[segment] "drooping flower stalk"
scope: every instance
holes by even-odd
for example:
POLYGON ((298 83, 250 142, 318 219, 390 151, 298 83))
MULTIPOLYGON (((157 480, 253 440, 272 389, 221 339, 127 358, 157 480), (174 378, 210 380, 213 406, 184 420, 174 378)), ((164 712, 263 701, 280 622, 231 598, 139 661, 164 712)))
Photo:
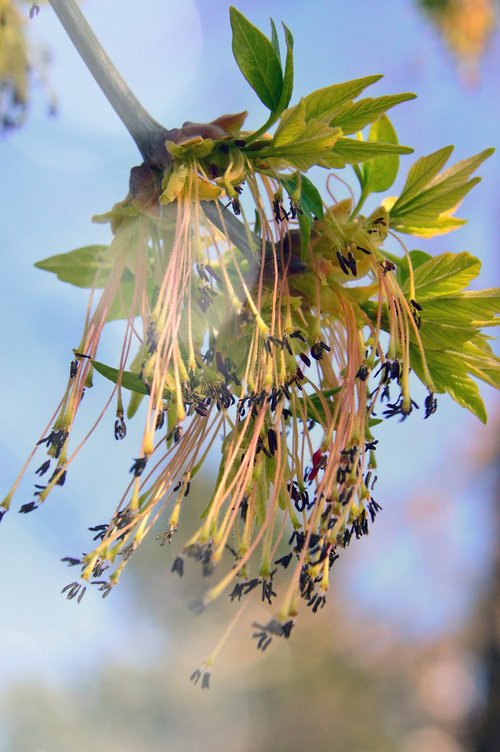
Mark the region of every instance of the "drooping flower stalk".
MULTIPOLYGON (((226 591, 237 601, 259 588, 263 601, 276 608, 275 617, 255 633, 258 648, 265 649, 273 636, 289 637, 301 598, 315 613, 324 605, 331 567, 350 540, 365 535, 381 507, 374 497, 376 470, 374 429, 381 416, 406 418, 417 406, 411 395, 410 370, 426 385, 425 418, 436 410, 435 392, 447 391, 483 419, 485 413, 468 373, 496 385, 499 368, 479 327, 493 325, 498 294, 461 292, 478 271, 478 262, 468 254, 429 256, 417 250, 396 258, 385 246, 395 230, 416 234, 446 232, 462 222, 451 215, 457 203, 476 182, 467 178, 491 152, 484 152, 440 173, 451 151, 445 149, 417 160, 399 197, 386 199, 367 217, 359 212, 367 195, 389 189, 399 169, 398 154, 411 151, 400 146, 384 110, 413 96, 406 94, 352 102, 377 76, 337 85, 312 93, 290 109, 293 39, 285 26, 287 54, 284 72, 275 45, 232 8, 233 46, 239 67, 271 112, 266 128, 277 123, 274 135, 244 130, 245 112, 166 131, 141 110, 134 120, 131 96, 119 108, 146 161, 132 169, 128 197, 96 220, 110 223, 114 238, 109 248, 86 248, 39 263, 67 281, 93 289, 82 336, 71 363, 68 384, 51 431, 41 439, 49 454, 36 475, 52 472, 46 485, 36 484, 35 499, 20 510, 32 512, 66 476, 72 425, 94 369, 114 383, 111 399, 116 398, 115 439, 126 438, 126 423, 142 404, 143 436, 130 468, 132 478, 109 522, 94 527, 96 547, 82 558, 67 557, 68 563, 81 566, 81 578, 64 589, 68 597, 81 599, 89 581, 107 595, 147 533, 162 519, 161 543, 171 540, 178 528, 192 482, 210 454, 220 453, 219 472, 198 529, 173 561, 173 571, 182 574, 186 556, 198 560, 207 576, 220 564, 224 572, 198 605, 202 608, 226 591), (313 165, 338 169, 352 163, 361 185, 361 199, 354 208, 350 197, 327 206, 305 173, 313 165), (99 340, 104 327, 111 318, 124 320, 122 352, 116 369, 99 361, 99 340), (248 66, 248 45, 263 47, 277 78, 262 84, 263 71, 248 66), (445 338, 451 335, 468 351, 461 360, 445 338), (372 123, 368 140, 345 137, 372 123), (277 583, 289 580, 276 606, 277 583), (124 392, 132 393, 127 412, 123 404, 124 392)), ((102 54, 92 57, 96 42, 87 31, 79 43, 97 79, 108 76, 110 63, 102 54)), ((66 25, 78 35, 74 5, 53 0, 66 25)), ((120 79, 103 88, 111 99, 122 97, 124 84, 120 79)), ((10 507, 12 491, 1 506, 10 507)))

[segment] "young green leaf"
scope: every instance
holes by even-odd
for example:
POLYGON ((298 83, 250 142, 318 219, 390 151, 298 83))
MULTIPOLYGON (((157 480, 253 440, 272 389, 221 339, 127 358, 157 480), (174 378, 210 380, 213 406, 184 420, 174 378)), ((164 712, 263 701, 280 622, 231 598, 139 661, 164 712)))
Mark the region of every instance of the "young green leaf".
POLYGON ((273 112, 277 110, 283 90, 283 74, 280 60, 271 41, 256 27, 250 22, 236 8, 230 7, 230 21, 233 34, 232 39, 232 48, 235 59, 242 73, 263 103, 273 112))
MULTIPOLYGON (((468 375, 470 369, 459 353, 448 351, 429 350, 426 354, 427 365, 434 384, 435 391, 439 393, 448 392, 457 403, 470 411, 480 419, 483 424, 487 422, 486 410, 477 385, 468 375)), ((412 367, 420 379, 424 381, 423 369, 420 352, 415 345, 410 345, 410 358, 412 367)), ((471 343, 465 343, 465 347, 471 343)))
POLYGON ((449 212, 444 212, 434 218, 426 220, 414 220, 413 215, 399 219, 394 219, 391 225, 396 230, 416 237, 429 238, 440 235, 446 234, 462 227, 468 221, 456 217, 450 216, 449 212))
POLYGON ((378 157, 390 155, 409 154, 413 152, 411 148, 395 144, 390 144, 375 142, 366 142, 355 139, 343 138, 339 138, 336 142, 332 153, 329 157, 325 157, 322 162, 322 166, 333 167, 335 160, 339 158, 346 163, 357 163, 378 157))
POLYGON ((112 268, 113 260, 106 253, 109 247, 102 245, 93 245, 83 247, 67 253, 55 255, 34 264, 37 268, 54 273, 58 279, 78 287, 87 288, 100 288, 104 286, 112 268))
MULTIPOLYGON (((418 302, 437 296, 456 293, 464 289, 470 282, 478 276, 482 263, 468 252, 461 253, 444 253, 427 261, 414 270, 415 297, 418 302)), ((409 294, 409 280, 405 281, 402 289, 405 294, 409 294)))
POLYGON ((367 125, 373 122, 383 113, 400 103, 416 98, 416 95, 412 93, 403 93, 399 94, 382 96, 377 98, 368 98, 355 102, 349 102, 336 112, 330 121, 330 125, 340 127, 346 135, 356 133, 361 130, 367 125))
MULTIPOLYGON (((362 171, 364 187, 364 192, 380 192, 388 190, 396 179, 399 168, 399 159, 398 155, 389 155, 387 156, 375 158, 365 163, 362 171)), ((370 129, 368 138, 369 142, 379 142, 393 144, 399 144, 396 132, 389 118, 383 113, 373 124, 370 129)))
POLYGON ((367 87, 382 79, 382 75, 375 75, 332 85, 315 91, 304 98, 306 110, 305 112, 306 120, 315 119, 320 119, 328 121, 344 103, 355 98, 367 87))
POLYGON ((291 98, 293 90, 294 67, 293 60, 293 45, 294 43, 292 33, 284 23, 283 25, 287 51, 286 55, 285 68, 283 82, 283 86, 277 110, 280 113, 287 108, 291 98))
POLYGON ((400 195, 390 211, 396 217, 399 210, 403 208, 406 204, 419 194, 438 173, 447 161, 453 151, 454 147, 450 145, 417 160, 413 166, 409 170, 406 182, 400 195))
POLYGON ((500 288, 494 288, 476 291, 467 291, 455 294, 430 298, 425 304, 424 311, 425 321, 438 324, 450 323, 480 327, 488 327, 500 324, 498 317, 500 313, 500 288))
POLYGON ((270 18, 271 28, 271 42, 277 57, 281 61, 281 54, 278 34, 275 23, 272 17, 270 18))
MULTIPOLYGON (((300 206, 303 211, 310 215, 318 218, 322 218, 324 213, 323 206, 323 201, 318 190, 308 177, 301 174, 300 183, 300 206)), ((298 185, 297 174, 288 176, 282 178, 281 182, 291 199, 297 191, 298 185)))
MULTIPOLYGON (((138 374, 128 371, 123 371, 121 377, 121 387, 140 394, 147 395, 149 392, 148 386, 140 379, 138 374)), ((114 383, 118 383, 120 371, 101 362, 93 360, 92 363, 96 371, 109 380, 114 383)))
POLYGON ((433 174, 431 178, 420 184, 420 190, 415 194, 412 190, 402 202, 404 191, 391 208, 391 226, 407 233, 409 226, 420 227, 426 227, 437 221, 439 229, 440 221, 445 224, 446 232, 449 228, 450 215, 457 205, 471 189, 475 185, 479 182, 480 178, 468 179, 474 170, 487 158, 493 153, 494 149, 487 149, 482 152, 458 163, 441 174, 433 174))
POLYGON ((285 161, 300 170, 305 171, 314 164, 320 163, 331 151, 342 131, 335 129, 320 121, 313 120, 306 123, 304 117, 305 108, 303 99, 299 104, 285 111, 272 140, 260 150, 260 156, 267 159, 272 158, 285 161))
MULTIPOLYGON (((397 267, 397 279, 400 286, 403 287, 409 275, 408 259, 406 255, 402 258, 394 257, 391 254, 390 258, 397 267)), ((412 250, 409 254, 413 272, 420 266, 434 257, 430 254, 419 250, 412 250)))

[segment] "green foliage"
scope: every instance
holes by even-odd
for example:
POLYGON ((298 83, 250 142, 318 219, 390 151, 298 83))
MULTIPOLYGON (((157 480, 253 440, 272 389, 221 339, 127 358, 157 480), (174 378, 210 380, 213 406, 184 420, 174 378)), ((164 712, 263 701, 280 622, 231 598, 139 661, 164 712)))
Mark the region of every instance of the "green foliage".
POLYGON ((233 35, 232 47, 234 56, 242 73, 263 103, 273 112, 277 110, 280 102, 284 84, 281 64, 275 48, 260 30, 252 24, 235 8, 230 7, 230 18, 233 35))
POLYGON ((80 248, 73 251, 52 256, 34 264, 37 268, 54 273, 58 279, 78 287, 87 288, 103 288, 113 267, 113 259, 106 255, 107 246, 99 245, 92 245, 80 248))
POLYGON ((476 155, 460 162, 438 175, 454 148, 449 146, 418 160, 410 170, 402 192, 390 208, 391 225, 394 229, 412 234, 423 234, 419 230, 434 234, 448 231, 460 225, 461 221, 449 217, 448 212, 452 212, 473 186, 479 182, 480 178, 469 179, 470 175, 477 169, 484 160, 493 154, 494 148, 487 149, 476 155))
MULTIPOLYGON (((362 172, 362 188, 365 193, 378 192, 382 192, 388 190, 394 182, 397 176, 399 169, 399 158, 397 154, 380 156, 368 161, 363 165, 362 172)), ((383 113, 373 124, 369 130, 368 139, 369 142, 382 142, 388 144, 398 144, 398 140, 396 132, 389 118, 383 113)))

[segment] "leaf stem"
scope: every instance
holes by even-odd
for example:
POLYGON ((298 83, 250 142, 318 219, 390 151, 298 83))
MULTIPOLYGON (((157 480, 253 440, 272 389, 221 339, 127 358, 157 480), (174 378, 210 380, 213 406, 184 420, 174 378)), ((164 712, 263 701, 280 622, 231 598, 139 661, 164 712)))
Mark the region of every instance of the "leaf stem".
POLYGON ((164 144, 166 129, 155 120, 145 109, 130 89, 108 56, 74 0, 48 0, 62 25, 88 69, 136 144, 145 162, 151 165, 163 166, 167 155, 164 144))

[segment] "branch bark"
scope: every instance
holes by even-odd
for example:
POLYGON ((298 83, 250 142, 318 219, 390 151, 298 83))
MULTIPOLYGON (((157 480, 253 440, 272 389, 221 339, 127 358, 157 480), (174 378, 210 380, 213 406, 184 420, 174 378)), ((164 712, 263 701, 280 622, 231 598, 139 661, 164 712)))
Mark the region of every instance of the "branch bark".
POLYGON ((108 56, 74 0, 48 0, 66 32, 102 91, 135 142, 145 162, 153 166, 164 167, 168 156, 164 147, 165 135, 169 132, 148 113, 130 89, 108 56))

